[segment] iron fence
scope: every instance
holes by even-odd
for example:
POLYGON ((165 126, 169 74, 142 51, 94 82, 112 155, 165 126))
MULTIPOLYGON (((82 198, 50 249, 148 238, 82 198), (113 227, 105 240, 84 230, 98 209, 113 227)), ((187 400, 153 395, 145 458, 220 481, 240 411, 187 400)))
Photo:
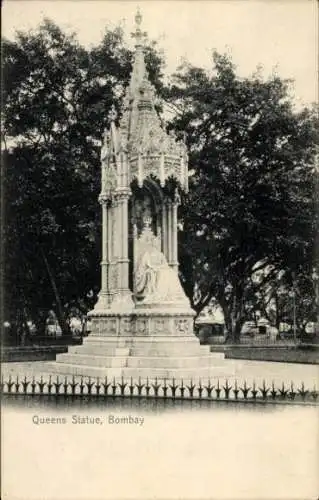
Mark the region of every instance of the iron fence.
POLYGON ((98 378, 93 380, 89 377, 82 377, 78 380, 74 377, 55 377, 51 376, 45 381, 42 375, 39 379, 26 377, 22 378, 9 376, 7 380, 1 379, 1 393, 10 396, 36 396, 107 398, 145 398, 156 399, 189 400, 221 401, 225 402, 290 403, 319 404, 318 397, 319 393, 315 386, 311 389, 306 387, 302 381, 297 388, 292 382, 289 386, 284 383, 277 387, 273 381, 269 386, 264 380, 261 384, 234 381, 233 384, 227 380, 221 383, 218 379, 214 384, 211 380, 186 381, 174 379, 152 380, 139 378, 136 382, 131 377, 128 381, 123 378, 119 380, 104 378, 103 380, 98 378))

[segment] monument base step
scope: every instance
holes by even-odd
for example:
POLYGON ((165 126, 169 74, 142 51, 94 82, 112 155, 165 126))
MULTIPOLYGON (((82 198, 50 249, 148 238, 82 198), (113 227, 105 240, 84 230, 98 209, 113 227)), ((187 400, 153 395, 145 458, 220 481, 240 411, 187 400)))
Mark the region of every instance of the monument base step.
MULTIPOLYGON (((89 337, 84 340, 83 345, 77 346, 70 346, 68 352, 71 354, 87 354, 111 356, 121 355, 126 348, 129 353, 123 355, 138 356, 160 356, 174 357, 210 355, 210 346, 201 346, 196 337, 187 338, 175 337, 149 337, 145 338, 141 337, 130 338, 120 337, 89 337)), ((214 353, 218 357, 224 359, 224 353, 214 353)))
POLYGON ((172 342, 166 342, 154 340, 147 342, 141 342, 139 338, 130 342, 124 342, 121 340, 111 342, 102 340, 98 341, 86 340, 83 345, 69 346, 68 353, 73 355, 82 354, 97 356, 115 356, 146 357, 189 357, 208 356, 215 359, 225 359, 224 352, 210 352, 210 346, 201 346, 196 339, 194 343, 189 342, 181 343, 180 341, 172 342))
POLYGON ((123 379, 127 381, 131 379, 136 382, 140 379, 143 381, 149 380, 151 382, 156 380, 160 381, 169 380, 182 380, 185 382, 196 381, 200 380, 204 382, 207 380, 226 379, 234 376, 234 367, 226 361, 223 367, 208 366, 197 368, 179 368, 170 369, 156 368, 130 368, 126 367, 118 368, 103 368, 90 365, 83 365, 64 363, 54 363, 49 367, 50 373, 65 376, 79 376, 103 379, 106 377, 110 380, 114 378, 117 380, 123 379))
POLYGON ((90 336, 84 339, 83 345, 70 347, 67 353, 59 354, 51 367, 54 374, 94 377, 112 377, 138 380, 139 378, 152 380, 177 379, 203 379, 223 377, 229 377, 233 375, 232 363, 225 359, 224 353, 210 353, 210 346, 201 346, 197 338, 193 335, 177 336, 117 336, 90 336))
POLYGON ((109 368, 149 368, 182 369, 180 368, 191 369, 200 368, 204 366, 209 366, 214 359, 214 367, 219 366, 225 363, 223 359, 211 357, 210 355, 206 355, 182 357, 168 356, 165 357, 133 356, 123 354, 115 356, 89 355, 85 353, 75 354, 64 353, 59 356, 58 363, 75 364, 88 366, 93 366, 106 369, 109 368))

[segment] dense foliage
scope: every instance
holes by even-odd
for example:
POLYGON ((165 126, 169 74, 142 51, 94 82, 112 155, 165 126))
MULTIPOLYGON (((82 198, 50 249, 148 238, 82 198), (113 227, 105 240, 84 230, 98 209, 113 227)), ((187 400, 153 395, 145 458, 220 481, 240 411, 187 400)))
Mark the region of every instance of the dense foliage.
POLYGON ((168 94, 177 114, 173 126, 187 133, 190 152, 190 165, 194 169, 190 193, 182 207, 183 231, 181 235, 181 268, 185 287, 195 309, 199 312, 214 298, 223 309, 227 330, 233 339, 239 336, 243 322, 251 316, 252 311, 265 309, 258 299, 258 293, 270 283, 274 286, 266 295, 270 300, 284 272, 287 287, 303 282, 303 292, 313 305, 314 292, 311 280, 317 224, 315 177, 315 161, 318 144, 318 122, 314 111, 306 109, 296 113, 289 97, 289 83, 275 76, 264 82, 257 72, 252 78, 240 79, 236 74, 234 66, 228 58, 214 53, 214 69, 211 73, 188 65, 178 73, 168 94))

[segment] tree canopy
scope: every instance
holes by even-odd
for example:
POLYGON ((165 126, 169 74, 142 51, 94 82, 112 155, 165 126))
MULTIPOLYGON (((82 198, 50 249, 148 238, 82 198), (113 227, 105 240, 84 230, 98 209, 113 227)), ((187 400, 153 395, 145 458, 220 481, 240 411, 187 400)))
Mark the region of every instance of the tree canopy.
POLYGON ((258 72, 250 78, 239 78, 230 58, 214 53, 214 66, 211 72, 187 65, 177 74, 168 94, 177 114, 172 126, 186 132, 190 153, 190 166, 194 172, 190 184, 190 192, 182 207, 183 230, 181 234, 181 271, 186 289, 194 308, 199 312, 214 297, 223 310, 228 331, 233 338, 238 336, 242 325, 249 315, 250 297, 282 271, 290 275, 312 271, 317 223, 315 180, 315 157, 318 145, 317 117, 313 109, 295 111, 289 95, 289 82, 273 76, 264 82, 258 72), (258 273, 266 269, 264 276, 258 280, 258 273))

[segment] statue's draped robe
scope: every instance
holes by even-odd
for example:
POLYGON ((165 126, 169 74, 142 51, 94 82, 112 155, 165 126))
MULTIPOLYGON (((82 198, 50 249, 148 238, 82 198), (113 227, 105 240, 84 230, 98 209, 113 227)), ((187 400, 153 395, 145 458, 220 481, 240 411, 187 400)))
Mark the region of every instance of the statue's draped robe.
POLYGON ((164 254, 154 247, 150 246, 144 249, 137 262, 135 277, 135 282, 136 292, 138 296, 145 303, 155 303, 171 301, 180 299, 185 300, 185 296, 183 291, 177 273, 168 264, 164 254))

